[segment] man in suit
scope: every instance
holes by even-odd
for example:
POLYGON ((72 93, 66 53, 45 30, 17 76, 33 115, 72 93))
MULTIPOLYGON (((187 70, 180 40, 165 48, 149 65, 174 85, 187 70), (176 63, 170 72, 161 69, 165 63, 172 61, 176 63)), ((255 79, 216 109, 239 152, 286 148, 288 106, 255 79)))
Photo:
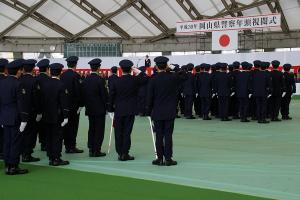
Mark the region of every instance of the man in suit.
MULTIPOLYGON (((38 69, 39 67, 39 73, 37 77, 36 78, 37 83, 40 88, 40 93, 39 91, 40 98, 39 96, 40 102, 39 100, 40 106, 39 104, 39 109, 42 109, 43 105, 41 99, 43 98, 42 95, 44 88, 45 83, 49 80, 49 67, 50 61, 47 59, 41 59, 37 64, 38 69)), ((41 149, 42 151, 46 151, 46 141, 45 128, 42 120, 41 120, 37 122, 38 131, 39 141, 41 145, 41 149)), ((42 118, 41 114, 40 116, 37 116, 37 119, 39 120, 38 118, 42 118)))
POLYGON ((23 148, 22 153, 22 162, 36 162, 41 160, 32 156, 33 150, 35 148, 37 139, 37 121, 41 121, 41 113, 39 100, 40 87, 37 82, 36 78, 33 76, 33 72, 35 65, 37 61, 33 59, 29 59, 24 61, 23 70, 23 74, 20 78, 20 81, 27 93, 27 98, 26 100, 29 107, 28 118, 27 126, 26 127, 24 131, 23 144, 22 143, 23 148))
POLYGON ((276 60, 274 60, 273 62, 272 60, 273 71, 269 72, 271 73, 272 83, 273 91, 272 89, 271 103, 270 113, 271 115, 271 121, 281 121, 278 117, 281 105, 281 102, 282 96, 285 91, 285 83, 284 76, 282 72, 278 70, 278 68, 280 64, 280 62, 276 60))
POLYGON ((51 78, 44 84, 42 92, 42 104, 44 105, 42 111, 42 119, 45 127, 47 156, 49 157, 49 165, 54 166, 67 165, 70 163, 61 159, 62 146, 63 136, 63 128, 68 122, 68 115, 69 111, 68 100, 68 91, 64 84, 60 79, 60 75, 63 68, 63 65, 59 63, 54 63, 50 65, 50 72, 51 78))
POLYGON ((118 70, 118 67, 114 66, 111 68, 111 74, 108 78, 108 88, 110 88, 112 84, 115 80, 119 78, 117 74, 118 70))
MULTIPOLYGON (((0 59, 0 83, 1 85, 1 81, 5 79, 6 77, 5 70, 8 63, 9 63, 7 59, 0 59)), ((3 158, 3 129, 1 125, 0 127, 0 160, 4 159, 3 158)), ((0 111, 1 113, 1 109, 0 111)))
POLYGON ((186 68, 188 72, 188 79, 183 83, 183 87, 184 103, 185 101, 184 108, 184 115, 186 119, 195 119, 192 112, 194 95, 195 95, 194 81, 194 77, 193 72, 194 66, 192 63, 188 63, 190 64, 187 64, 186 68))
POLYGON ((18 79, 20 78, 22 71, 24 59, 18 59, 11 62, 7 66, 8 77, 0 82, 0 88, 0 123, 3 127, 4 137, 4 152, 5 173, 8 175, 15 175, 24 174, 28 173, 28 170, 19 168, 20 157, 22 145, 23 134, 27 124, 29 116, 28 113, 29 108, 26 100, 27 96, 27 92, 18 79))
POLYGON ((83 150, 78 149, 76 146, 76 139, 78 131, 79 124, 80 112, 83 106, 82 100, 82 96, 81 92, 82 90, 81 86, 82 80, 80 75, 75 71, 77 66, 78 58, 77 56, 72 56, 66 59, 68 67, 68 71, 67 69, 61 76, 61 80, 64 84, 69 92, 68 99, 70 111, 69 114, 69 120, 68 124, 64 127, 64 144, 66 149, 66 153, 83 153, 83 150))
POLYGON ((244 70, 240 72, 236 75, 234 85, 235 85, 236 97, 237 97, 239 101, 239 105, 240 121, 243 122, 251 122, 247 119, 248 115, 249 99, 250 98, 252 94, 251 87, 251 73, 249 69, 252 67, 252 64, 251 64, 247 62, 242 62, 241 64, 242 66, 242 70, 244 70))
POLYGON ((106 87, 105 79, 100 76, 99 72, 102 60, 96 58, 89 62, 91 69, 91 75, 87 76, 82 85, 83 93, 83 98, 86 111, 85 113, 89 120, 88 140, 89 156, 92 157, 102 157, 107 155, 101 151, 101 147, 103 142, 105 129, 105 124, 106 112, 108 100, 108 95, 106 87))
POLYGON ((154 78, 150 80, 148 87, 147 94, 147 114, 152 116, 151 117, 154 122, 154 125, 156 133, 156 143, 157 159, 152 162, 153 165, 161 165, 165 164, 166 166, 177 165, 177 162, 172 159, 173 155, 173 147, 172 136, 174 128, 174 121, 176 117, 176 113, 177 99, 178 89, 182 81, 184 81, 187 77, 185 74, 181 75, 178 73, 170 73, 166 72, 167 68, 167 63, 169 59, 165 57, 161 56, 155 58, 155 62, 158 70, 158 74, 154 78))
POLYGON ((289 120, 293 119, 289 116, 289 107, 292 95, 297 92, 296 91, 295 77, 294 73, 290 73, 291 65, 292 64, 284 64, 283 67, 284 71, 283 76, 284 74, 285 87, 286 89, 281 102, 281 111, 282 119, 285 120, 289 120))
POLYGON ((146 83, 147 79, 146 75, 136 68, 132 68, 133 62, 129 60, 122 60, 119 64, 121 68, 123 73, 121 77, 117 79, 111 86, 109 92, 109 103, 108 110, 110 113, 114 112, 114 122, 115 138, 115 142, 116 150, 119 156, 117 160, 123 161, 134 160, 134 157, 129 154, 131 143, 131 134, 134 122, 137 109, 136 110, 138 90, 141 85, 146 83), (131 74, 132 70, 136 76, 132 76, 131 74))
POLYGON ((219 118, 220 116, 221 121, 229 121, 232 120, 228 118, 229 98, 231 94, 232 88, 232 84, 233 86, 232 80, 230 76, 227 72, 227 63, 220 63, 221 72, 218 73, 215 78, 214 83, 214 91, 216 91, 218 98, 219 118))
POLYGON ((151 67, 151 60, 150 60, 148 55, 146 55, 145 61, 145 65, 144 65, 146 68, 151 67))
POLYGON ((211 118, 209 116, 210 106, 211 102, 212 90, 212 75, 209 73, 210 69, 211 66, 209 64, 203 63, 202 66, 204 66, 204 71, 199 78, 199 79, 197 82, 197 87, 198 91, 197 92, 201 100, 201 111, 203 119, 204 120, 211 120, 211 118))
POLYGON ((268 62, 261 62, 260 66, 260 70, 253 74, 252 83, 252 87, 253 95, 256 101, 256 111, 257 115, 258 123, 268 123, 270 122, 266 120, 267 114, 267 99, 271 96, 272 92, 272 80, 269 73, 265 70, 268 68, 269 64, 268 62))

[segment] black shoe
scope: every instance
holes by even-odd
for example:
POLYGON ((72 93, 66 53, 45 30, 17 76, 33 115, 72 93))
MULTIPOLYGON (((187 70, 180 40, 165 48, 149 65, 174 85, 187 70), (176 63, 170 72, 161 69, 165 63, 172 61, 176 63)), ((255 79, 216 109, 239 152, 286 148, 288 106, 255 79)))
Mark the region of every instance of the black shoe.
POLYGON ((0 160, 4 160, 4 156, 1 152, 0 155, 0 160))
POLYGON ((75 147, 76 148, 70 149, 66 149, 66 151, 65 152, 69 154, 83 153, 84 151, 79 149, 75 147))
POLYGON ((276 122, 280 122, 281 120, 277 118, 274 118, 270 121, 276 122))
POLYGON ((92 157, 102 157, 106 156, 106 153, 103 153, 99 151, 97 152, 90 152, 89 156, 92 157))
POLYGON ((152 164, 155 165, 161 166, 165 163, 163 163, 163 159, 159 158, 157 159, 152 161, 152 164))
POLYGON ((287 116, 286 120, 287 119, 288 120, 292 120, 292 117, 287 116))
POLYGON ((271 123, 269 121, 265 120, 261 120, 257 122, 260 123, 264 124, 271 123))
POLYGON ((31 156, 32 155, 25 155, 23 156, 22 157, 22 162, 28 163, 31 162, 36 162, 40 161, 40 158, 36 158, 31 156))
POLYGON ((168 166, 177 165, 177 161, 175 161, 171 159, 165 161, 165 165, 168 166))
POLYGON ((251 120, 256 121, 258 119, 256 117, 252 117, 251 120))
POLYGON ((209 117, 204 117, 203 120, 213 120, 209 117))
POLYGON ((240 117, 238 116, 234 116, 233 119, 240 119, 240 117))
POLYGON ((14 166, 13 167, 9 167, 6 172, 7 175, 18 175, 27 174, 29 171, 26 169, 22 169, 18 167, 14 166))
POLYGON ((58 166, 69 165, 69 161, 65 161, 59 158, 59 159, 50 160, 49 165, 52 166, 58 166))
POLYGON ((176 115, 176 118, 181 118, 181 116, 180 115, 176 115))
POLYGON ((123 154, 120 159, 122 161, 134 160, 135 158, 134 157, 129 155, 130 154, 123 154))

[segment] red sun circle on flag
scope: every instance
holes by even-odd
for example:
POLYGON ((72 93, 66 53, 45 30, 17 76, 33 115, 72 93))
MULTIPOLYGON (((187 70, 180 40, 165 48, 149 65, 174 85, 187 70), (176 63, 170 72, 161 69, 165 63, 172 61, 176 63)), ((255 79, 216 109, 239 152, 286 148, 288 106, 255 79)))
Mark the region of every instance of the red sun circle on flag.
POLYGON ((219 44, 223 47, 227 47, 230 43, 230 37, 226 34, 224 34, 220 36, 219 40, 219 44))

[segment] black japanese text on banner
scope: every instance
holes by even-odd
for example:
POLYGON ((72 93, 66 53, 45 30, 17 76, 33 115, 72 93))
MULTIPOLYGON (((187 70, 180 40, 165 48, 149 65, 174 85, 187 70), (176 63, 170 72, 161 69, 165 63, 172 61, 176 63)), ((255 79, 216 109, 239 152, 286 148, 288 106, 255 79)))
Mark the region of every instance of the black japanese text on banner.
POLYGON ((176 27, 177 33, 182 33, 205 32, 222 31, 231 30, 240 30, 253 29, 264 28, 277 27, 281 26, 281 14, 279 14, 275 13, 275 14, 264 15, 252 16, 248 16, 233 18, 208 19, 202 20, 188 21, 178 22, 176 23, 176 27))

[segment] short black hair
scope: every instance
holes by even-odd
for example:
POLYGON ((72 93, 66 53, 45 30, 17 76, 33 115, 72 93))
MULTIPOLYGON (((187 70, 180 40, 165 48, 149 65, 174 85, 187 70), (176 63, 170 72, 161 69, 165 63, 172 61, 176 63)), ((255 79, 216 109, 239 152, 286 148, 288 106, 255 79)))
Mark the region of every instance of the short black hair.
POLYGON ((61 74, 62 70, 63 69, 54 69, 56 70, 52 69, 50 71, 51 76, 59 76, 61 74))
POLYGON ((40 67, 39 70, 39 72, 46 72, 48 68, 49 67, 40 67))
POLYGON ((0 67, 0 73, 4 73, 5 71, 5 67, 0 67))
POLYGON ((77 63, 78 62, 67 62, 67 64, 68 68, 72 68, 76 67, 77 63))
POLYGON ((123 73, 130 73, 131 72, 131 68, 122 68, 123 73))
POLYGON ((13 76, 17 75, 17 72, 21 69, 19 68, 8 68, 7 71, 9 75, 13 75, 13 76))
POLYGON ((25 65, 23 68, 26 73, 29 73, 33 71, 34 67, 34 64, 33 66, 31 65, 25 65))
POLYGON ((97 71, 100 67, 100 65, 91 65, 90 67, 92 72, 93 72, 97 71))
POLYGON ((167 67, 167 63, 157 63, 156 66, 157 66, 159 70, 165 70, 167 67))

